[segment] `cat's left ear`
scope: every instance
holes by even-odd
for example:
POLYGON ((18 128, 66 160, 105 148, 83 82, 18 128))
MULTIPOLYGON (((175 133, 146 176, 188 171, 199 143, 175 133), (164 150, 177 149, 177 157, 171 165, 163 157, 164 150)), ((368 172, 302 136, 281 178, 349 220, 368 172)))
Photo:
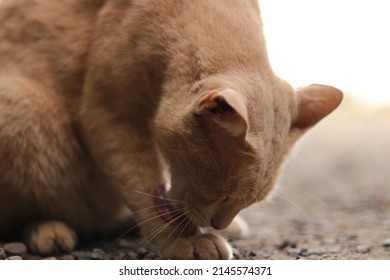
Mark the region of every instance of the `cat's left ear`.
POLYGON ((212 121, 224 129, 233 136, 245 139, 248 129, 248 113, 243 96, 233 89, 228 88, 224 88, 211 91, 202 96, 198 102, 196 110, 198 114, 204 115, 208 119, 212 121))
POLYGON ((298 112, 293 122, 292 127, 297 128, 303 130, 310 128, 334 110, 341 103, 343 96, 341 91, 333 87, 324 85, 319 85, 316 84, 301 88, 296 90, 296 94, 298 103, 298 112))

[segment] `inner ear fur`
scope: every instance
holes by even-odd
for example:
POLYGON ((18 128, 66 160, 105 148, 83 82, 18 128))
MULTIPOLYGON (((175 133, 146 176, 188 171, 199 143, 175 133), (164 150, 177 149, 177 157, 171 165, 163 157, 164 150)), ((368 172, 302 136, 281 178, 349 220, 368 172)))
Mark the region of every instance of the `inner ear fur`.
POLYGON ((205 116, 209 120, 223 128, 233 136, 238 137, 244 137, 245 139, 248 129, 248 114, 244 99, 237 91, 229 88, 223 88, 206 92, 200 99, 197 105, 197 113, 205 116))
POLYGON ((298 111, 296 117, 293 119, 292 128, 305 129, 309 128, 313 126, 339 106, 343 98, 343 93, 339 90, 333 87, 324 85, 313 84, 309 86, 297 89, 296 94, 298 102, 298 111))

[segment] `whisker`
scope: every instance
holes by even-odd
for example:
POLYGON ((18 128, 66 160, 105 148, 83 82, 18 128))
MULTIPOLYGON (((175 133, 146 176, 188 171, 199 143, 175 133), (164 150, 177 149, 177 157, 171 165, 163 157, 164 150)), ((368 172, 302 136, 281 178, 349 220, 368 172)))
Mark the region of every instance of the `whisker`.
MULTIPOLYGON (((118 240, 136 228, 146 223, 156 219, 160 217, 162 217, 162 215, 154 211, 150 213, 142 215, 142 222, 137 222, 136 225, 127 230, 114 240, 112 243, 118 242, 118 240)), ((156 207, 165 205, 165 203, 155 205, 140 209, 136 211, 132 211, 128 216, 128 217, 137 215, 141 213, 155 208, 156 207)), ((181 206, 184 202, 177 200, 172 200, 169 205, 177 205, 181 206)), ((151 197, 158 197, 151 194, 136 190, 132 190, 134 191, 141 194, 151 197)), ((178 213, 181 211, 180 210, 176 208, 168 212, 168 213, 173 214, 178 213)), ((177 219, 176 217, 175 220, 177 219)), ((138 220, 140 219, 135 219, 138 220)))
MULTIPOLYGON (((164 247, 165 247, 165 244, 177 229, 182 228, 179 234, 177 235, 180 237, 184 231, 188 226, 191 223, 188 221, 184 220, 175 226, 175 227, 167 237, 166 237, 161 246, 164 247), (185 224, 182 227, 182 225, 184 222, 185 224)), ((188 209, 187 211, 183 212, 183 214, 179 217, 186 216, 189 211, 188 209)))
MULTIPOLYGON (((156 213, 150 213, 148 214, 143 216, 144 218, 146 217, 149 219, 147 219, 140 223, 138 222, 136 222, 136 225, 135 225, 129 229, 128 229, 121 234, 115 239, 111 242, 113 244, 117 242, 124 236, 133 230, 137 228, 141 225, 152 220, 156 219, 161 216, 160 215, 156 215, 156 213), (152 217, 150 218, 148 217, 152 217), (157 216, 154 216, 155 215, 157 216)), ((154 207, 149 207, 152 208, 154 207)), ((145 210, 146 212, 146 209, 145 210)))
MULTIPOLYGON (((140 226, 145 223, 149 222, 156 219, 160 217, 162 217, 162 215, 157 213, 156 211, 151 212, 151 213, 143 215, 142 218, 146 218, 148 219, 141 221, 143 222, 137 222, 136 225, 127 230, 114 240, 112 243, 118 242, 118 240, 136 228, 140 226)), ((133 214, 137 212, 140 213, 138 212, 149 210, 154 208, 154 206, 151 206, 132 213, 133 214)), ((174 210, 170 212, 167 213, 173 213, 173 214, 178 212, 181 210, 174 210)), ((131 215, 130 213, 129 217, 131 215)))
MULTIPOLYGON (((140 194, 154 198, 160 198, 160 197, 155 195, 144 192, 137 190, 133 189, 132 191, 137 193, 140 194)), ((165 198, 164 199, 170 202, 178 202, 182 203, 182 201, 173 199, 165 198)))
MULTIPOLYGON (((130 214, 129 215, 133 214, 137 214, 142 212, 148 210, 155 208, 159 206, 163 206, 166 204, 162 203, 160 204, 158 204, 144 208, 138 210, 133 212, 130 214)), ((182 205, 182 202, 176 202, 174 203, 170 203, 170 205, 182 205)))
POLYGON ((247 203, 246 197, 242 192, 239 196, 239 200, 241 200, 241 198, 244 202, 244 208, 246 208, 248 206, 247 203))
POLYGON ((258 195, 257 197, 256 193, 259 193, 262 197, 267 198, 262 200, 262 203, 266 203, 270 205, 275 209, 280 212, 280 207, 273 198, 272 196, 267 196, 260 190, 255 190, 255 193, 251 192, 250 194, 255 198, 255 202, 259 202, 258 195))
POLYGON ((310 198, 324 206, 326 206, 326 203, 319 198, 305 191, 300 190, 296 190, 297 193, 300 193, 310 198))
POLYGON ((290 203, 298 209, 308 222, 308 223, 312 225, 313 223, 309 216, 306 213, 299 205, 290 199, 280 194, 278 194, 279 197, 290 203))
POLYGON ((248 191, 249 195, 253 198, 254 202, 257 202, 257 198, 253 192, 252 191, 248 191))
POLYGON ((270 205, 276 210, 274 211, 281 212, 281 208, 280 207, 275 200, 271 197, 267 198, 269 199, 264 200, 264 204, 265 203, 270 205))
MULTIPOLYGON (((155 230, 154 229, 154 233, 152 233, 145 237, 144 239, 146 242, 145 244, 144 242, 144 246, 150 243, 151 239, 152 240, 159 234, 169 226, 173 224, 174 224, 175 221, 186 215, 183 213, 176 217, 172 220, 165 224, 164 224, 155 230)), ((181 211, 182 210, 175 210, 170 213, 177 213, 181 211)))

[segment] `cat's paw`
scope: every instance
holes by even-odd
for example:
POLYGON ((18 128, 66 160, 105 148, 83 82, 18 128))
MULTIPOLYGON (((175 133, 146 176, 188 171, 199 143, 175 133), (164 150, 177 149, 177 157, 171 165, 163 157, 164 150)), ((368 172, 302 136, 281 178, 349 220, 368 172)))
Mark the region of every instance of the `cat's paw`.
POLYGON ((57 253, 61 251, 68 252, 74 250, 77 242, 77 235, 72 229, 62 222, 58 221, 42 221, 31 225, 25 230, 24 235, 24 240, 31 251, 38 254, 44 255, 48 255, 57 253))
POLYGON ((193 236, 188 238, 179 238, 175 240, 171 241, 171 243, 161 249, 161 256, 165 259, 201 259, 205 260, 226 259, 232 259, 232 251, 231 247, 228 242, 221 237, 214 234, 209 233, 207 234, 202 234, 197 236, 193 236))

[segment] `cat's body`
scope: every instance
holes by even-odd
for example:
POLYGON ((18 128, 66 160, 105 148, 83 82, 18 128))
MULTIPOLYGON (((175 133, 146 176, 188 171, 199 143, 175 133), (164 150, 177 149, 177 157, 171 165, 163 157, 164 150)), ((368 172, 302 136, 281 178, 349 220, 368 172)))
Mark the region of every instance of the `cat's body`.
POLYGON ((11 0, 0 6, 0 236, 22 232, 30 248, 40 253, 51 253, 57 249, 70 250, 74 248, 77 234, 90 235, 108 231, 118 225, 121 212, 126 206, 132 210, 146 238, 154 243, 164 258, 230 258, 230 246, 216 234, 202 234, 197 227, 226 228, 241 209, 264 198, 271 189, 283 158, 295 140, 306 130, 335 108, 341 100, 341 93, 335 89, 323 86, 313 86, 294 92, 289 85, 275 76, 269 64, 256 1, 208 0, 191 1, 69 0, 59 2, 40 0, 11 0), (165 182, 166 164, 171 172, 172 189, 168 194, 170 205, 166 205, 167 199, 156 199, 158 187, 165 182), (167 217, 169 210, 176 212, 167 217))

